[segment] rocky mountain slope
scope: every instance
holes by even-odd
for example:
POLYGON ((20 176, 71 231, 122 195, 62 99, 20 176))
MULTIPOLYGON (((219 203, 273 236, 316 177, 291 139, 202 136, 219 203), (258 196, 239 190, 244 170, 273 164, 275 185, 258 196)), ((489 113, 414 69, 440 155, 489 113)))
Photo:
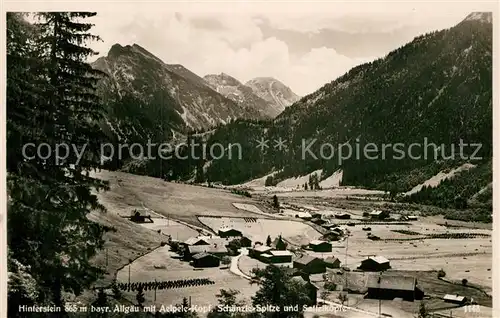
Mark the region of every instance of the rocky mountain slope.
POLYGON ((254 94, 274 105, 276 113, 280 113, 286 108, 294 103, 300 99, 300 96, 296 95, 291 89, 279 81, 273 78, 269 77, 259 77, 248 81, 245 85, 251 88, 254 94))
MULTIPOLYGON (((218 129, 211 138, 212 142, 241 142, 245 159, 239 161, 223 159, 213 161, 208 172, 209 180, 220 180, 230 183, 238 183, 276 171, 282 171, 274 176, 274 183, 289 176, 305 174, 321 168, 327 177, 340 167, 343 171, 343 184, 376 188, 394 192, 405 192, 442 170, 458 166, 472 157, 484 159, 472 162, 478 167, 469 171, 468 175, 479 173, 473 184, 461 183, 460 190, 447 186, 447 194, 440 197, 444 203, 447 196, 452 202, 455 196, 471 196, 491 182, 491 169, 482 169, 483 164, 491 164, 492 148, 492 34, 491 13, 474 13, 452 28, 419 36, 406 45, 373 62, 358 66, 289 107, 272 122, 261 124, 239 121, 218 129), (338 146, 349 143, 353 152, 349 158, 340 158, 338 146), (461 154, 458 147, 461 141, 466 144, 482 144, 477 153, 475 147, 466 147, 461 154), (263 151, 256 147, 256 141, 262 138, 269 140, 263 151), (286 141, 286 148, 274 147, 279 137, 286 141), (437 152, 425 149, 425 139, 428 144, 436 144, 437 152), (379 150, 366 153, 365 147, 371 143, 379 150), (414 143, 419 144, 421 148, 413 147, 410 154, 409 146, 414 143), (392 146, 382 150, 383 144, 392 146)), ((349 157, 344 147, 342 156, 349 157)))
POLYGON ((279 105, 265 100, 256 95, 250 87, 244 85, 236 79, 224 73, 219 74, 211 74, 204 76, 204 79, 210 87, 214 89, 217 92, 237 103, 240 105, 244 105, 252 108, 258 110, 263 117, 274 118, 281 112, 279 105))
POLYGON ((110 50, 107 56, 99 58, 93 63, 93 67, 110 75, 100 82, 99 91, 108 108, 108 117, 104 127, 109 134, 119 140, 142 140, 151 139, 159 141, 164 141, 170 139, 177 133, 183 133, 189 130, 204 130, 221 124, 225 124, 238 118, 253 119, 267 118, 258 110, 243 104, 236 103, 213 90, 204 80, 181 65, 171 65, 167 64, 137 44, 124 46, 115 44, 110 50))

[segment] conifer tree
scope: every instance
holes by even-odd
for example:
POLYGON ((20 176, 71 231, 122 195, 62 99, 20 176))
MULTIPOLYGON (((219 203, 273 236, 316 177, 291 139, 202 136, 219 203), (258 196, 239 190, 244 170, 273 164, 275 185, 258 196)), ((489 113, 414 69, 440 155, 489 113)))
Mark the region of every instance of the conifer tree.
POLYGON ((37 13, 41 22, 33 26, 13 14, 9 19, 8 57, 9 61, 7 88, 8 137, 7 143, 8 163, 8 242, 13 258, 30 268, 30 273, 38 284, 39 296, 36 303, 51 303, 64 309, 63 290, 78 295, 102 274, 101 270, 92 265, 89 261, 102 245, 102 227, 90 221, 86 215, 93 210, 105 210, 91 191, 107 189, 106 184, 89 176, 88 172, 98 167, 100 158, 99 151, 103 135, 97 124, 103 119, 103 109, 95 92, 95 85, 100 75, 87 63, 87 59, 96 53, 85 46, 87 41, 99 39, 88 32, 93 25, 81 21, 96 14, 94 13, 62 12, 37 13), (46 160, 34 155, 34 148, 24 153, 26 143, 40 144, 47 143, 54 149, 57 144, 68 146, 59 153, 65 160, 56 157, 53 152, 46 160), (72 149, 76 148, 84 153, 80 159, 72 149))

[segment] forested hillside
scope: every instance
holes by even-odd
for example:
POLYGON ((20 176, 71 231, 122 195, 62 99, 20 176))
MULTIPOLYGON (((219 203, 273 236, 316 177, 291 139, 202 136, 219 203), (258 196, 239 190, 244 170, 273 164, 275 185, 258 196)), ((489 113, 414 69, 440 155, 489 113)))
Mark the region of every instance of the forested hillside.
MULTIPOLYGON (((243 146, 244 160, 232 161, 223 159, 212 162, 207 174, 211 180, 223 180, 229 183, 237 183, 283 169, 275 178, 274 183, 287 177, 308 173, 317 169, 323 169, 325 177, 340 167, 344 170, 343 184, 376 188, 394 192, 407 191, 443 169, 457 166, 472 159, 479 169, 491 160, 492 152, 492 28, 491 19, 476 19, 472 15, 450 29, 430 33, 417 37, 411 42, 380 59, 354 68, 341 77, 302 99, 287 109, 273 121, 258 125, 247 121, 240 121, 221 128, 211 138, 211 142, 240 142, 243 146), (322 159, 320 155, 320 148, 325 142, 336 146, 348 142, 355 151, 357 144, 361 150, 368 143, 377 144, 379 151, 379 159, 369 159, 365 156, 343 160, 340 166, 338 156, 322 159), (380 150, 383 144, 394 145, 400 142, 407 155, 402 159, 398 151, 391 147, 385 150, 385 159, 381 158, 380 150), (426 151, 423 147, 412 150, 413 159, 409 158, 407 148, 414 143, 423 144, 424 140, 437 146, 436 156, 431 144, 426 151), (256 140, 262 137, 269 140, 269 147, 262 153, 256 146, 256 140), (274 141, 280 138, 287 140, 288 150, 273 149, 274 141), (307 154, 303 159, 303 143, 307 145, 314 139, 318 140, 308 149, 319 158, 307 154), (459 150, 461 139, 464 144, 482 144, 476 153, 476 147, 465 147, 461 157, 459 150)), ((475 189, 479 189, 491 182, 491 174, 479 173, 482 177, 476 180, 475 189)), ((469 197, 474 192, 472 188, 461 194, 469 197)), ((456 191, 446 191, 452 195, 457 195, 456 191)))

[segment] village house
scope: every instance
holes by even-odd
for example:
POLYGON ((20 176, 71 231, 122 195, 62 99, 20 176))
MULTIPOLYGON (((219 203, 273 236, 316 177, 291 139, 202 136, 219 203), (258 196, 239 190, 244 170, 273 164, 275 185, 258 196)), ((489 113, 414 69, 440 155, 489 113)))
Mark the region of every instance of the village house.
POLYGON ((323 260, 327 268, 340 268, 341 263, 339 259, 336 257, 329 257, 323 260))
POLYGON ((410 215, 406 217, 408 219, 406 220, 413 221, 417 221, 418 219, 418 217, 414 215, 410 215))
POLYGON ((466 304, 467 300, 467 297, 463 296, 457 295, 446 294, 443 298, 444 301, 448 303, 452 303, 462 305, 466 304))
POLYGON ((371 257, 366 258, 368 259, 362 261, 360 267, 359 265, 359 269, 366 271, 384 271, 391 268, 389 260, 384 257, 380 256, 373 256, 371 257))
POLYGON ((366 296, 367 298, 384 299, 390 300, 388 299, 400 298, 407 301, 423 300, 424 292, 418 285, 415 277, 406 276, 373 274, 368 277, 366 285, 368 289, 366 296))
POLYGON ((196 254, 206 252, 204 253, 209 253, 218 257, 221 258, 224 256, 228 255, 229 251, 228 251, 227 247, 222 244, 212 243, 214 244, 208 245, 200 245, 188 246, 186 250, 185 249, 184 258, 187 260, 191 260, 194 254, 195 255, 196 254))
POLYGON ((307 255, 303 255, 302 257, 294 261, 293 262, 293 268, 295 268, 307 274, 314 274, 323 273, 326 271, 326 267, 324 262, 322 259, 314 257, 307 255))
POLYGON ((272 250, 266 253, 262 254, 261 253, 260 260, 262 261, 269 264, 286 263, 292 263, 292 258, 293 254, 289 251, 276 250, 272 250))
POLYGON ((322 227, 328 230, 336 228, 337 226, 336 224, 328 223, 324 224, 323 223, 322 227))
POLYGON ((373 210, 369 215, 371 219, 375 219, 380 220, 385 219, 389 217, 389 212, 380 210, 373 210))
POLYGON ((249 256, 256 259, 260 259, 261 255, 266 253, 272 250, 272 247, 267 246, 263 245, 256 245, 256 246, 250 249, 249 250, 249 256))
POLYGON ((221 238, 236 237, 241 237, 242 235, 241 231, 231 228, 222 228, 218 230, 218 234, 221 238))
POLYGON ((331 252, 332 250, 332 244, 328 242, 319 240, 314 240, 309 243, 309 247, 315 252, 331 252))
POLYGON ((316 218, 322 219, 320 218, 322 218, 322 214, 317 212, 311 212, 310 214, 313 219, 316 218))
POLYGON ((192 264, 193 266, 198 268, 211 267, 218 267, 220 264, 220 260, 221 259, 216 256, 209 253, 203 252, 202 253, 198 253, 192 256, 192 264))
POLYGON ((209 238, 205 237, 191 237, 184 242, 182 243, 186 246, 207 245, 211 244, 210 243, 209 238))
POLYGON ((316 305, 317 303, 318 291, 318 287, 311 283, 309 279, 306 279, 302 276, 296 276, 291 278, 291 280, 295 281, 303 285, 310 301, 307 305, 312 306, 316 305))

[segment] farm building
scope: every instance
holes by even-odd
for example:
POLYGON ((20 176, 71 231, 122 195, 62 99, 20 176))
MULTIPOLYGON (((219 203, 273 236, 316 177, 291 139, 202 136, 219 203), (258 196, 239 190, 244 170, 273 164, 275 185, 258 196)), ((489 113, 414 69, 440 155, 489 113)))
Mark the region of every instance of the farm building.
POLYGON ((310 220, 312 219, 312 215, 310 213, 306 212, 298 212, 295 216, 296 218, 300 218, 304 220, 310 220))
POLYGON ((289 251, 273 250, 266 253, 261 254, 260 259, 262 261, 266 263, 272 264, 283 263, 291 263, 292 261, 292 256, 293 254, 289 251))
POLYGON ((417 281, 415 277, 390 275, 383 275, 373 274, 368 277, 367 282, 368 291, 366 296, 367 298, 384 299, 388 299, 401 298, 408 301, 420 300, 423 298, 424 294, 423 290, 417 285, 417 281))
POLYGON ((375 219, 381 220, 389 217, 389 212, 380 210, 374 210, 369 214, 370 218, 375 219))
POLYGON ((317 218, 312 218, 310 221, 315 224, 320 225, 327 223, 327 221, 319 217, 315 217, 317 218))
POLYGON ((188 246, 184 256, 185 259, 191 259, 193 255, 200 253, 204 253, 203 252, 212 254, 218 257, 222 257, 228 255, 229 252, 227 248, 222 244, 218 244, 214 243, 216 244, 206 245, 202 245, 188 246))
POLYGON ((303 255, 302 257, 294 261, 293 262, 293 267, 307 274, 314 274, 323 273, 326 271, 326 267, 324 261, 321 259, 307 255, 303 255))
POLYGON ((192 237, 188 239, 184 242, 185 247, 186 246, 190 246, 203 245, 210 245, 210 243, 209 238, 203 237, 192 237))
POLYGON ((337 213, 336 215, 335 213, 335 218, 340 219, 350 219, 351 217, 351 215, 347 213, 337 213))
POLYGON ((410 221, 417 221, 418 219, 418 217, 414 215, 409 215, 411 216, 407 216, 407 219, 410 221))
POLYGON ((198 268, 207 267, 218 267, 220 264, 220 259, 216 256, 208 253, 202 252, 203 253, 198 253, 192 256, 192 264, 193 266, 198 268))
POLYGON ((249 249, 249 256, 253 258, 259 259, 261 255, 266 253, 272 250, 272 247, 267 246, 263 245, 258 245, 253 248, 249 249))
POLYGON ((315 240, 314 240, 309 243, 309 247, 315 252, 330 252, 332 251, 332 247, 331 243, 325 241, 315 240))
POLYGON ((340 268, 341 263, 339 259, 336 257, 329 257, 325 259, 324 260, 325 266, 328 268, 340 268))
POLYGON ((308 297, 311 301, 307 304, 310 306, 316 305, 317 301, 318 293, 318 289, 315 285, 311 283, 309 279, 304 279, 304 277, 300 276, 296 276, 291 278, 293 280, 301 284, 306 288, 308 297))
POLYGON ((282 238, 283 237, 279 236, 272 241, 271 246, 274 250, 286 250, 288 245, 282 238))
POLYGON ((252 243, 251 239, 247 238, 249 237, 243 236, 240 238, 239 239, 240 245, 243 247, 251 247, 252 243))
POLYGON ((374 256, 370 257, 366 258, 368 259, 362 261, 360 267, 359 265, 359 269, 366 271, 383 271, 388 269, 391 268, 389 260, 384 257, 380 256, 374 256))
POLYGON ((234 237, 238 237, 242 236, 242 235, 241 231, 231 228, 222 228, 218 230, 218 234, 221 238, 234 237))
POLYGON ((447 294, 443 298, 444 301, 450 303, 458 304, 463 305, 467 302, 467 297, 463 296, 447 294))

